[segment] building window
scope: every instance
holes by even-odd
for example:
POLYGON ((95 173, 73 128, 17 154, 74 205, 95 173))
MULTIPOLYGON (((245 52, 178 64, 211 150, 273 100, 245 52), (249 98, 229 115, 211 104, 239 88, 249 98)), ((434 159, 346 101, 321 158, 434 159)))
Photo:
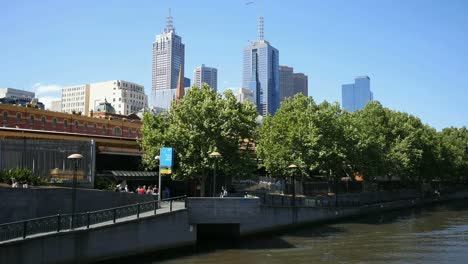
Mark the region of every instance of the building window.
POLYGON ((30 125, 34 125, 34 115, 30 115, 30 117, 29 121, 30 125))
POLYGON ((120 128, 119 127, 115 127, 114 130, 114 135, 115 135, 119 136, 122 135, 122 132, 120 128))
POLYGON ((105 135, 107 133, 107 129, 105 125, 104 126, 103 124, 102 131, 105 135))
POLYGON ((3 112, 3 121, 7 121, 8 117, 8 112, 4 111, 6 112, 3 112))
POLYGON ((130 137, 132 134, 132 129, 130 128, 128 128, 128 133, 130 137))
POLYGON ((95 122, 93 126, 94 127, 94 131, 96 134, 97 130, 97 126, 95 122))
POLYGON ((54 117, 52 123, 53 127, 56 127, 57 123, 57 119, 55 118, 54 117))
POLYGON ((84 128, 87 132, 88 130, 88 125, 85 121, 84 126, 84 128))
POLYGON ((20 123, 22 118, 21 113, 17 113, 16 118, 17 119, 17 123, 20 123))
POLYGON ((64 128, 67 128, 68 126, 68 121, 66 120, 63 121, 64 128))
POLYGON ((78 121, 75 121, 74 124, 75 129, 78 129, 79 128, 79 124, 78 121))
POLYGON ((41 118, 41 125, 44 126, 45 126, 46 119, 43 115, 41 118))

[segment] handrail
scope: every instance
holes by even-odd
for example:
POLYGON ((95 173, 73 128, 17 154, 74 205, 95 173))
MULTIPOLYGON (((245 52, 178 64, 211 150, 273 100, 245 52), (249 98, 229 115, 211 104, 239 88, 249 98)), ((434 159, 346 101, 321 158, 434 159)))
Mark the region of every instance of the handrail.
POLYGON ((169 212, 173 211, 172 201, 183 200, 184 204, 183 208, 186 208, 187 202, 187 196, 179 196, 160 200, 162 201, 155 200, 123 206, 114 207, 100 210, 70 214, 60 214, 23 220, 0 224, 0 242, 3 241, 19 238, 25 239, 28 235, 51 232, 61 232, 67 230, 72 230, 75 228, 85 228, 89 229, 91 225, 97 224, 110 221, 114 223, 119 219, 136 215, 138 220, 140 218, 140 214, 154 211, 153 215, 157 215, 157 210, 163 208, 161 204, 164 202, 169 202, 169 212))

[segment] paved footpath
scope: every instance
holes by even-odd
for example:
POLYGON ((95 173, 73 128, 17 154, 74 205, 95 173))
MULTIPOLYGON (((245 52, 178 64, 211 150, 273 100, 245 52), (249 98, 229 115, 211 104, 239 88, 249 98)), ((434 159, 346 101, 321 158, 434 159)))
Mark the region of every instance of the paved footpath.
MULTIPOLYGON (((118 223, 126 222, 138 219, 136 214, 127 217, 117 218, 115 223, 112 220, 94 224, 90 225, 88 229, 104 226, 112 225, 118 223)), ((156 214, 157 215, 165 213, 170 212, 170 202, 161 202, 161 208, 157 209, 156 214)), ((172 211, 176 211, 180 210, 185 209, 185 202, 181 201, 172 201, 172 211)), ((44 236, 58 233, 55 231, 51 232, 47 232, 30 235, 28 235, 26 239, 31 238, 37 237, 44 236)), ((154 216, 154 210, 150 210, 152 211, 144 212, 140 213, 139 218, 144 218, 154 216)), ((23 238, 17 238, 9 240, 1 241, 0 245, 6 243, 24 240, 23 238)), ((88 228, 85 226, 83 227, 79 227, 72 230, 84 230, 88 228)), ((72 231, 71 229, 60 230, 60 233, 72 231)))

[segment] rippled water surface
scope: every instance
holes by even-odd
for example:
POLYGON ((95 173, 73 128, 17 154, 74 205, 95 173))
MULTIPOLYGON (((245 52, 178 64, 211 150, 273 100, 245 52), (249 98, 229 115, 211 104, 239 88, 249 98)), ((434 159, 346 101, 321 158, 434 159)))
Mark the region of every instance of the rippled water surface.
POLYGON ((281 263, 292 263, 296 264, 305 263, 468 263, 468 201, 458 201, 453 203, 422 209, 403 210, 398 212, 391 212, 350 221, 300 229, 273 236, 250 239, 219 249, 214 248, 199 250, 192 254, 159 261, 156 257, 148 262, 169 264, 178 263, 219 263, 237 264, 260 263, 268 264, 281 263))

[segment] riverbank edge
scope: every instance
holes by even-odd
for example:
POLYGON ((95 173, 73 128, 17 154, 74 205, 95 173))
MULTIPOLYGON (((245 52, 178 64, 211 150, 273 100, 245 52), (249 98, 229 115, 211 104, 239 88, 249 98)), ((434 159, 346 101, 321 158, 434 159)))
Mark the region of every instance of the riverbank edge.
POLYGON ((328 211, 327 216, 319 219, 278 226, 272 228, 268 228, 256 231, 246 232, 241 233, 241 238, 246 239, 258 236, 264 236, 284 232, 303 227, 307 227, 313 225, 322 225, 335 223, 366 216, 373 215, 385 212, 413 208, 421 208, 432 205, 445 203, 456 200, 468 199, 468 188, 451 194, 448 194, 438 198, 426 198, 416 197, 412 199, 409 199, 386 202, 352 208, 325 208, 320 210, 328 211))
MULTIPOLYGON (((344 221, 375 214, 402 209, 407 209, 416 207, 420 208, 436 204, 446 203, 452 201, 466 199, 468 198, 468 189, 446 195, 437 199, 429 198, 418 198, 394 201, 363 206, 352 208, 335 208, 317 209, 331 212, 328 216, 321 219, 301 222, 302 223, 290 224, 249 232, 242 232, 239 237, 240 240, 248 239, 256 237, 268 236, 304 227, 325 225, 344 221)), ((139 256, 140 259, 153 259, 157 257, 163 259, 173 259, 169 256, 177 255, 179 257, 189 256, 195 253, 197 242, 192 243, 188 243, 178 246, 169 246, 165 248, 157 248, 147 253, 127 254, 91 262, 92 263, 106 264, 115 263, 126 263, 134 260, 134 257, 139 256)), ((270 207, 263 205, 261 207, 270 207)))

